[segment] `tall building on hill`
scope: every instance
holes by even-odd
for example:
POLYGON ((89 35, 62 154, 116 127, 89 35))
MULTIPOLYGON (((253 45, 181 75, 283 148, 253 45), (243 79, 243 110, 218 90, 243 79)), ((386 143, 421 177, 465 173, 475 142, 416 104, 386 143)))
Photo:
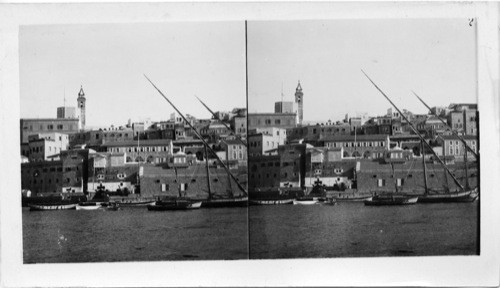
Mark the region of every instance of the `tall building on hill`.
POLYGON ((79 123, 80 125, 80 130, 84 130, 85 129, 86 119, 85 106, 86 108, 86 101, 85 94, 83 90, 83 89, 82 85, 81 88, 78 94, 77 102, 79 111, 80 119, 79 123))
POLYGON ((298 105, 298 125, 300 126, 302 125, 303 117, 303 94, 301 85, 299 80, 296 90, 295 97, 295 103, 299 104, 298 105))

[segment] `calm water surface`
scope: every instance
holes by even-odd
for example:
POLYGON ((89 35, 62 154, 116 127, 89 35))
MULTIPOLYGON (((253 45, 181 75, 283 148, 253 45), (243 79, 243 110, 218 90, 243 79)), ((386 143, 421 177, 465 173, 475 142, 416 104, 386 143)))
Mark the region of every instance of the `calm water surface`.
POLYGON ((400 256, 443 255, 474 255, 478 253, 477 247, 478 243, 478 202, 470 203, 421 204, 406 206, 391 206, 369 207, 360 202, 340 203, 334 206, 319 205, 309 206, 284 205, 275 207, 251 206, 249 212, 250 220, 250 258, 255 259, 330 257, 400 256))
POLYGON ((184 260, 255 259, 334 257, 454 255, 474 255, 478 253, 478 202, 384 207, 367 207, 360 203, 340 203, 334 206, 315 205, 311 206, 290 205, 274 206, 250 206, 248 211, 244 208, 200 209, 201 210, 152 212, 144 208, 127 208, 117 211, 61 211, 31 212, 23 207, 23 251, 25 263, 92 262, 184 260))
POLYGON ((136 261, 183 260, 248 259, 248 240, 247 209, 241 208, 203 209, 187 211, 148 211, 145 206, 140 208, 126 208, 116 211, 80 211, 74 210, 52 211, 31 211, 23 207, 23 251, 25 263, 89 262, 136 261))

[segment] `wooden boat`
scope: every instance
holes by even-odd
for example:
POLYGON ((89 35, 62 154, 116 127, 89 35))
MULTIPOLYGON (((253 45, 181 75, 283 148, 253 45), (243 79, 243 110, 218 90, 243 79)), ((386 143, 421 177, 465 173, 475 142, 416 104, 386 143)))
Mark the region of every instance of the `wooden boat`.
POLYGON ((172 201, 158 201, 153 205, 148 205, 147 208, 150 211, 166 211, 183 210, 187 210, 198 209, 201 207, 202 203, 201 201, 194 202, 187 200, 174 200, 172 201))
POLYGON ((332 196, 336 201, 341 202, 360 202, 368 200, 371 200, 373 196, 371 194, 369 195, 364 195, 356 193, 337 193, 337 195, 334 195, 332 196))
POLYGON ((418 200, 419 196, 411 196, 402 194, 388 193, 390 194, 385 194, 377 195, 373 196, 371 200, 365 200, 364 203, 367 206, 376 206, 409 205, 416 204, 418 200))
POLYGON ((63 210, 72 210, 76 209, 77 204, 28 204, 28 206, 30 209, 30 211, 44 211, 63 210))
POLYGON ((110 197, 110 201, 111 200, 118 204, 122 207, 142 207, 153 204, 157 201, 153 199, 134 198, 128 197, 130 198, 122 197, 118 197, 116 198, 110 197))
POLYGON ((201 207, 204 208, 211 208, 232 207, 247 207, 248 205, 248 197, 244 196, 244 197, 221 198, 211 198, 203 200, 202 201, 201 207))
POLYGON ((305 197, 301 197, 303 198, 298 198, 293 200, 293 204, 296 205, 312 205, 320 203, 319 199, 317 198, 305 197))
POLYGON ((278 205, 293 204, 293 200, 295 199, 263 199, 259 200, 249 200, 249 204, 252 205, 278 205))
POLYGON ((322 201, 322 204, 327 205, 335 205, 337 204, 337 200, 335 198, 331 197, 327 197, 323 203, 322 201))
POLYGON ((76 210, 88 210, 86 211, 95 210, 103 209, 105 208, 102 204, 104 203, 98 202, 81 202, 76 205, 76 210))
POLYGON ((427 193, 423 195, 419 196, 418 203, 449 203, 453 202, 455 203, 470 202, 474 202, 478 197, 477 189, 473 189, 473 190, 443 193, 441 194, 433 194, 427 193))
MULTIPOLYGON (((461 189, 461 191, 450 192, 447 184, 445 193, 431 193, 427 186, 426 168, 425 161, 423 161, 424 176, 425 182, 425 190, 424 195, 420 196, 418 202, 421 203, 458 203, 471 202, 475 201, 478 197, 478 192, 477 188, 473 189, 469 189, 468 177, 467 160, 467 149, 464 149, 465 177, 465 187, 461 185, 455 177, 450 173, 451 176, 455 182, 461 189)), ((445 174, 445 179, 447 179, 447 170, 443 162, 443 171, 445 174)), ((424 159, 424 154, 422 154, 422 158, 424 159)))

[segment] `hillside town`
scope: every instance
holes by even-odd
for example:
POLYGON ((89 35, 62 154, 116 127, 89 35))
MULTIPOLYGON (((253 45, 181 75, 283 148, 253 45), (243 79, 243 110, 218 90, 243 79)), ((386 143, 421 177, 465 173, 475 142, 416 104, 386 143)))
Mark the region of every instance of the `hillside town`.
POLYGON ((280 101, 275 103, 274 113, 248 113, 249 189, 251 197, 273 199, 295 197, 303 193, 308 194, 318 185, 337 197, 356 197, 363 194, 371 196, 378 192, 395 191, 418 194, 425 193, 424 177, 428 188, 440 192, 456 190, 458 184, 449 179, 439 162, 443 161, 452 172, 454 177, 466 187, 478 187, 477 154, 479 150, 478 135, 478 113, 476 104, 453 103, 445 107, 431 107, 428 114, 415 114, 407 110, 402 110, 403 116, 391 107, 385 115, 375 116, 365 114, 352 116, 346 114, 344 119, 334 122, 330 120, 316 123, 307 123, 303 122, 304 103, 307 99, 300 82, 296 86, 295 101, 280 101), (411 123, 430 146, 423 148, 422 140, 412 128, 411 123), (465 141, 458 139, 457 134, 465 141))
POLYGON ((246 108, 235 108, 229 112, 215 112, 212 119, 198 119, 188 114, 185 119, 173 112, 167 121, 130 121, 122 126, 96 129, 89 129, 86 125, 86 94, 81 86, 76 99, 77 107, 57 107, 57 118, 20 119, 21 154, 22 162, 21 166, 23 199, 59 196, 64 198, 86 196, 91 199, 98 191, 103 191, 121 202, 138 202, 158 199, 165 197, 185 197, 198 198, 234 196, 235 189, 226 188, 246 184, 247 179, 246 172, 247 151, 246 146, 246 108), (210 146, 212 153, 207 153, 202 140, 197 137, 193 126, 210 146), (220 165, 227 166, 235 178, 231 179, 220 165), (207 186, 207 178, 212 188, 213 196, 207 186))
POLYGON ((442 160, 453 172, 454 177, 469 187, 478 187, 477 153, 479 149, 478 136, 478 113, 476 104, 450 104, 446 107, 432 107, 428 114, 416 114, 402 109, 403 116, 391 107, 384 116, 371 116, 366 114, 351 116, 346 114, 343 120, 308 123, 303 118, 305 96, 300 81, 296 88, 295 101, 277 101, 272 113, 247 113, 247 108, 235 108, 229 112, 216 111, 211 119, 200 119, 188 114, 183 118, 173 112, 167 121, 130 121, 122 126, 94 129, 86 128, 86 96, 82 86, 77 95, 77 107, 57 107, 57 118, 20 119, 22 189, 24 198, 55 195, 68 197, 90 195, 102 190, 122 201, 139 201, 159 199, 163 197, 188 197, 198 199, 209 197, 233 197, 236 184, 247 187, 251 199, 275 199, 307 195, 319 184, 329 193, 348 194, 371 194, 395 187, 403 192, 424 193, 424 178, 429 187, 438 190, 457 188, 457 184, 450 180, 437 161, 442 160), (411 123, 431 146, 423 148, 422 140, 411 128, 411 123), (460 134, 473 153, 468 153, 463 143, 454 134, 460 134), (231 179, 222 166, 228 167, 236 177, 231 179), (208 143, 213 153, 208 153, 204 143, 208 143))

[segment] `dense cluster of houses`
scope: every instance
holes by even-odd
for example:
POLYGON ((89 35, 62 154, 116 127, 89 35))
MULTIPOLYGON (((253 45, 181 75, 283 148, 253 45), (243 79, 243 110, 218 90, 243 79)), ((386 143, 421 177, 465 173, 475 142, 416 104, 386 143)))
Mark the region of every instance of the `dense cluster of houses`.
MULTIPOLYGON (((85 94, 81 88, 77 98, 78 108, 68 107, 58 107, 57 118, 20 119, 22 189, 38 194, 94 192, 96 188, 103 185, 109 191, 124 190, 128 193, 136 193, 136 185, 143 177, 142 194, 146 191, 145 187, 150 187, 151 193, 176 189, 166 189, 169 185, 165 183, 182 174, 197 174, 180 170, 188 170, 204 164, 207 157, 213 167, 220 166, 217 157, 232 169, 240 170, 246 168, 247 154, 246 144, 247 126, 246 108, 236 108, 229 112, 216 112, 212 119, 197 119, 190 115, 186 115, 186 120, 173 113, 167 121, 152 121, 130 122, 122 126, 97 129, 89 129, 85 127, 85 94), (208 143, 216 155, 205 151, 203 142, 195 134, 192 127, 197 130, 208 143), (155 184, 146 185, 149 178, 155 184), (152 180, 151 175, 157 177, 152 180)), ((193 179, 185 179, 187 188, 187 182, 194 184, 193 179)))
MULTIPOLYGON (((402 110, 403 116, 389 108, 385 115, 371 117, 367 115, 352 117, 347 116, 342 121, 332 122, 313 123, 298 125, 296 102, 275 102, 275 113, 257 113, 248 115, 249 119, 248 149, 249 153, 249 190, 254 192, 271 191, 282 191, 289 189, 311 190, 314 185, 320 183, 330 189, 341 191, 349 189, 356 189, 360 191, 379 191, 393 189, 396 185, 400 189, 423 190, 423 166, 434 172, 429 174, 429 184, 437 189, 442 189, 447 180, 440 163, 439 159, 452 167, 456 177, 471 177, 469 184, 477 181, 477 158, 472 152, 467 154, 464 144, 455 134, 459 134, 476 154, 479 150, 478 135, 478 113, 476 104, 451 104, 447 107, 433 107, 428 114, 414 114, 407 110, 402 110), (430 146, 425 146, 423 154, 421 137, 410 127, 411 123, 430 146), (464 175, 464 164, 470 171, 470 175, 464 175)), ((299 85, 296 92, 303 104, 304 95, 299 85)), ((455 184, 449 181, 452 188, 455 184)))

